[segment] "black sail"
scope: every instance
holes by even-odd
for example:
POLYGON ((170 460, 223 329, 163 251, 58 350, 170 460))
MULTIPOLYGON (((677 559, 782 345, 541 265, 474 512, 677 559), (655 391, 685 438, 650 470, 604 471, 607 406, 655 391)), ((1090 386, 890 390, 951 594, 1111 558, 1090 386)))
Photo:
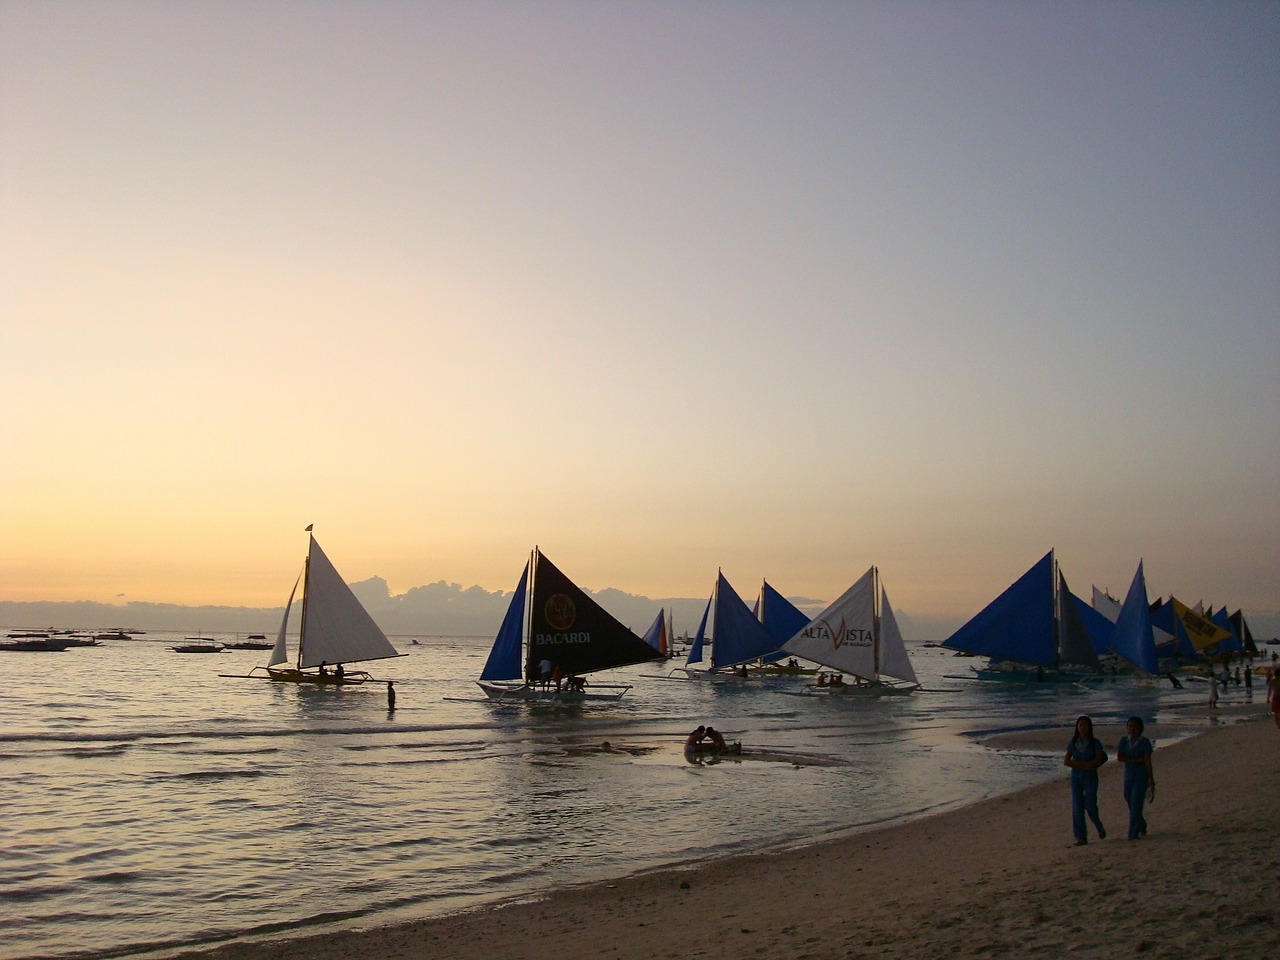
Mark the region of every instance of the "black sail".
POLYGON ((658 659, 662 656, 650 645, 615 619, 539 552, 536 556, 529 629, 527 676, 538 677, 540 662, 545 659, 566 674, 580 674, 658 659))

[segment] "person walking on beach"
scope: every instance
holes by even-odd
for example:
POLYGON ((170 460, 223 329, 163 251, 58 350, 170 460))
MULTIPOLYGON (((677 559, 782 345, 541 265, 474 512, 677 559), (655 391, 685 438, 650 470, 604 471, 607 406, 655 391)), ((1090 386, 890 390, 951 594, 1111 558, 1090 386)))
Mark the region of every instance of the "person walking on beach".
POLYGON ((1216 710, 1218 703, 1218 682, 1216 674, 1210 669, 1209 678, 1209 707, 1216 710))
POLYGON ((1277 727, 1280 728, 1280 669, 1273 666, 1267 682, 1267 689, 1268 703, 1277 727))
POLYGON ((1147 824, 1143 815, 1143 807, 1149 793, 1153 800, 1155 785, 1152 758, 1153 746, 1150 740, 1143 735, 1144 725, 1140 717, 1134 716, 1129 718, 1126 725, 1126 736, 1122 737, 1117 748, 1117 757, 1124 765, 1123 795, 1130 813, 1128 832, 1128 840, 1135 840, 1147 834, 1147 824))
POLYGON ((1086 814, 1093 823, 1100 839, 1105 839, 1106 831, 1100 819, 1097 806, 1098 768, 1109 759, 1101 742, 1094 737, 1091 717, 1082 714, 1076 721, 1073 737, 1067 746, 1063 764, 1071 768, 1072 819, 1076 846, 1088 844, 1086 814))

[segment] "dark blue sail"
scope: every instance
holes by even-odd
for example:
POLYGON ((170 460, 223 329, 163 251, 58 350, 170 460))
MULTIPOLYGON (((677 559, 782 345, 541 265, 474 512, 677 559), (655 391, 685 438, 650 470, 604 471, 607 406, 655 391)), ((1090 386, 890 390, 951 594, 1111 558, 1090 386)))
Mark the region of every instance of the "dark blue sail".
MULTIPOLYGON (((760 619, 766 631, 780 647, 808 625, 811 618, 800 610, 765 581, 762 586, 761 597, 762 612, 760 619)), ((770 658, 777 659, 784 655, 780 650, 770 658)))
POLYGON ((522 679, 522 637, 529 567, 527 563, 503 620, 480 678, 485 681, 522 679))
POLYGON ((1020 578, 942 644, 947 648, 992 658, 1044 666, 1054 666, 1056 661, 1053 563, 1052 549, 1020 578))
POLYGON ((1112 637, 1115 625, 1104 615, 1095 609, 1078 596, 1071 594, 1070 598, 1082 620, 1096 654, 1101 655, 1112 651, 1112 637))
POLYGON ((1153 675, 1159 672, 1146 589, 1142 561, 1138 568, 1116 622, 1113 635, 1113 651, 1128 661, 1141 671, 1153 675))
POLYGON ((703 657, 703 648, 707 623, 713 600, 709 599, 698 626, 685 664, 701 663, 703 657))
POLYGON ((781 644, 774 640, 721 574, 717 583, 711 664, 714 670, 748 662, 775 652, 781 644))
POLYGON ((1219 651, 1243 652, 1244 648, 1224 605, 1210 618, 1214 624, 1231 634, 1230 638, 1219 642, 1219 651))

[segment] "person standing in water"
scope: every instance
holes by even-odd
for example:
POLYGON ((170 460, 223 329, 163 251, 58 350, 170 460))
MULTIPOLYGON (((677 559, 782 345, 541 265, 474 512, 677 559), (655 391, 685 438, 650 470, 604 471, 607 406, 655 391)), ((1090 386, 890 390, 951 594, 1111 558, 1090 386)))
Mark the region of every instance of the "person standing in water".
POLYGON ((392 681, 387 681, 387 699, 388 711, 390 712, 395 710, 396 700, 396 693, 394 689, 392 681))
POLYGON ((1147 825, 1142 811, 1149 792, 1153 798, 1155 785, 1152 758, 1153 746, 1150 740, 1143 735, 1144 725, 1140 717, 1134 716, 1129 718, 1126 725, 1126 736, 1120 739, 1117 749, 1117 759, 1124 764, 1123 796, 1130 812, 1128 835, 1128 840, 1135 840, 1147 834, 1147 825))
POLYGON ((1076 845, 1084 845, 1088 842, 1085 816, 1092 820, 1100 839, 1105 839, 1106 832, 1100 819, 1097 806, 1098 768, 1106 762, 1108 758, 1101 742, 1094 737, 1091 717, 1084 715, 1077 718, 1072 739, 1068 744, 1063 763, 1071 769, 1072 819, 1076 845))

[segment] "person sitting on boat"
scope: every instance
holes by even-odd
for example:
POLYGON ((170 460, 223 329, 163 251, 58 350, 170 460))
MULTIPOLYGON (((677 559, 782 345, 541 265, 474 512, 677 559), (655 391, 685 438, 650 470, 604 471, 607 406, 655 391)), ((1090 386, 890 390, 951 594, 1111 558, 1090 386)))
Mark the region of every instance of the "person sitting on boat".
POLYGON ((816 685, 820 687, 826 687, 828 684, 828 675, 824 672, 818 672, 816 679, 816 685))
POLYGON ((335 675, 338 679, 342 679, 344 676, 344 668, 342 663, 337 663, 335 670, 335 675))
POLYGON ((328 676, 327 661, 322 661, 318 669, 318 674, 321 676, 328 676))
POLYGON ((570 675, 565 678, 565 684, 568 690, 572 692, 585 692, 585 688, 587 684, 586 678, 574 675, 570 675))
POLYGON ((685 745, 685 750, 695 750, 701 747, 707 733, 707 729, 704 725, 700 725, 688 735, 685 745))
POLYGON ((844 685, 844 682, 842 674, 833 674, 830 680, 830 687, 839 687, 844 685))
POLYGON ((748 669, 746 664, 741 664, 735 671, 738 677, 745 678, 749 677, 748 669))

